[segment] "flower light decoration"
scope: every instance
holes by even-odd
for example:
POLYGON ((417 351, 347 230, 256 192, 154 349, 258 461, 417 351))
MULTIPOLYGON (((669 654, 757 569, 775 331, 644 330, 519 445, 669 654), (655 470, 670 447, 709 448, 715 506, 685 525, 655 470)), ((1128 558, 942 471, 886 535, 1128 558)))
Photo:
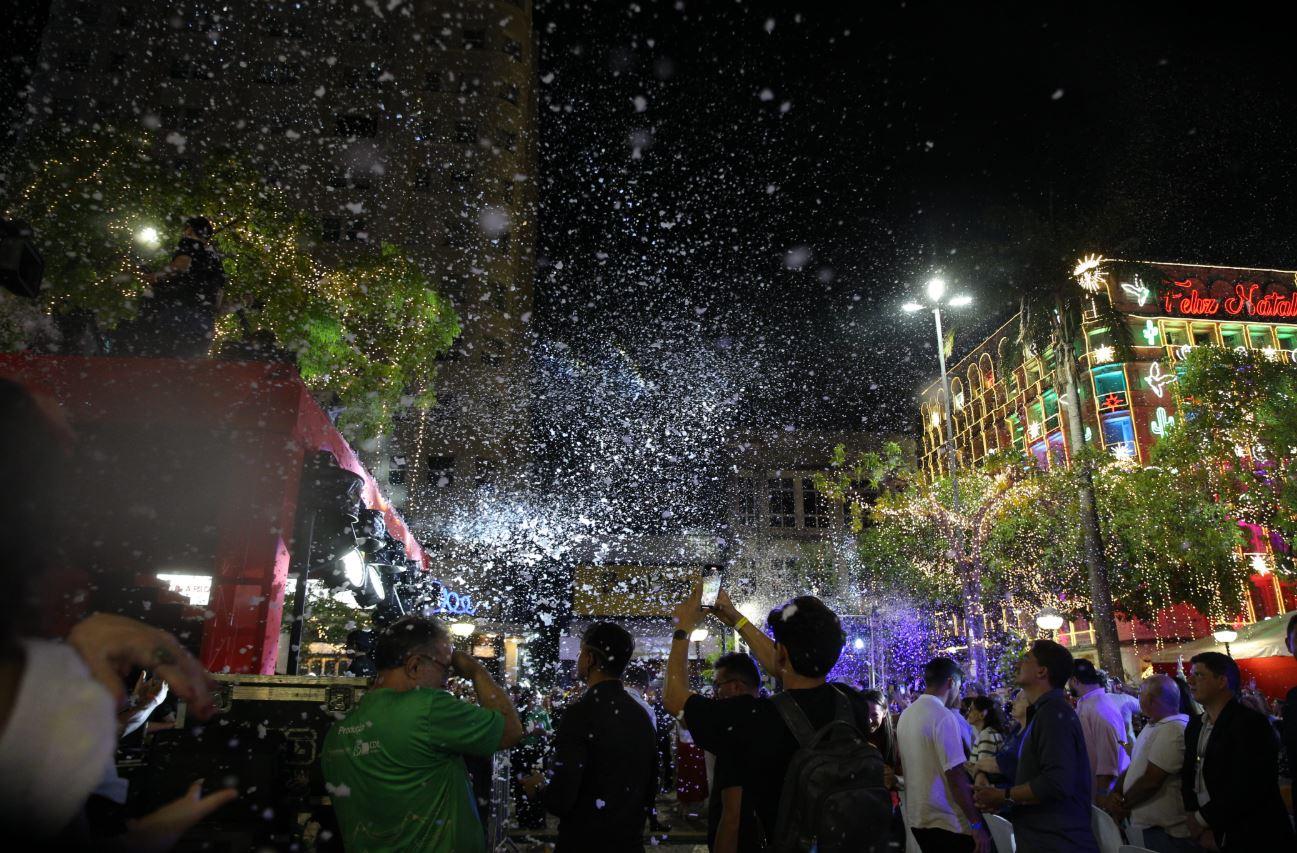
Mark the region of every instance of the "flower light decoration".
POLYGON ((1092 254, 1084 257, 1078 261, 1073 270, 1073 274, 1082 288, 1091 293, 1098 293, 1104 286, 1104 277, 1100 266, 1106 261, 1102 256, 1092 254))

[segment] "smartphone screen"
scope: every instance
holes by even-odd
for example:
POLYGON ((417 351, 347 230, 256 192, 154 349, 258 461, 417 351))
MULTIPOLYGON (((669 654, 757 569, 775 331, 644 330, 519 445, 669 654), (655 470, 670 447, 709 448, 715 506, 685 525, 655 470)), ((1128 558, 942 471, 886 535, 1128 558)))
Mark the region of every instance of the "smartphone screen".
POLYGON ((701 606, 706 607, 710 607, 715 606, 716 600, 721 587, 721 577, 719 573, 706 575, 703 580, 701 600, 701 606))

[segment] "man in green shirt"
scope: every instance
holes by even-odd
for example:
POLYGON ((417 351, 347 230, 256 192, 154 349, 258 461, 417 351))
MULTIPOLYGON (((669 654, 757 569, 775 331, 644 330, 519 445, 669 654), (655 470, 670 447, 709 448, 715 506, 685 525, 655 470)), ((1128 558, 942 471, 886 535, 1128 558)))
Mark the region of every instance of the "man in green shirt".
POLYGON ((482 853, 485 840, 463 755, 487 756, 517 744, 523 734, 521 723, 507 692, 494 683, 479 661, 454 649, 445 627, 437 620, 407 616, 388 627, 378 638, 372 655, 378 672, 373 685, 354 710, 330 729, 323 746, 322 769, 348 851, 375 853, 422 851, 441 853, 482 853), (478 705, 458 699, 444 689, 451 674, 472 680, 478 705))

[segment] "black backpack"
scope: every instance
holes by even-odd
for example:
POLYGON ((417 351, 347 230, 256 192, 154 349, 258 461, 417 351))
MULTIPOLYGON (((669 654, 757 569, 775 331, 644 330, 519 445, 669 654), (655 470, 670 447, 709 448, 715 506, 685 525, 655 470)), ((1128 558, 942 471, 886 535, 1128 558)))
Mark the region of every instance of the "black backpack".
POLYGON ((842 692, 835 689, 835 719, 816 732, 805 714, 788 693, 775 694, 772 701, 799 745, 786 771, 774 835, 769 840, 769 850, 782 853, 866 851, 887 840, 892 818, 891 796, 883 785, 883 759, 880 752, 866 740, 856 725, 850 702, 842 692))

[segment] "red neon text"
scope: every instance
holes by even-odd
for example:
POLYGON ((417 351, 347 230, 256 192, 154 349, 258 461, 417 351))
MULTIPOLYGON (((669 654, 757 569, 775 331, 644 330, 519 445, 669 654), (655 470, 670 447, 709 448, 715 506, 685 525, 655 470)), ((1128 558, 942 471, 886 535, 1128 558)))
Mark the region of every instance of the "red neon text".
POLYGON ((1190 316, 1214 316, 1223 313, 1232 316, 1245 315, 1259 317, 1297 317, 1297 292, 1287 293, 1272 292, 1262 295, 1260 284, 1253 282, 1242 282, 1236 283, 1232 294, 1223 298, 1206 296, 1199 289, 1199 282, 1193 279, 1173 282, 1177 289, 1164 290, 1161 296, 1166 312, 1190 316))

